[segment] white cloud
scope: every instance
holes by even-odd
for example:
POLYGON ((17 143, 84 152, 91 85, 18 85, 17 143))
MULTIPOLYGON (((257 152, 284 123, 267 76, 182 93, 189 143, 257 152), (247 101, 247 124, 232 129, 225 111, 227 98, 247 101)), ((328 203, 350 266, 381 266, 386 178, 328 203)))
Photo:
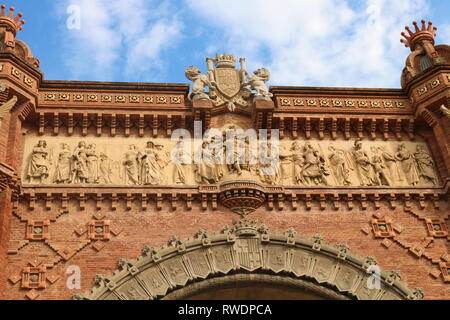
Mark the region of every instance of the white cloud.
MULTIPOLYGON (((414 20, 426 19, 429 10, 427 0, 314 0, 245 0, 212 1, 208 0, 186 0, 182 3, 170 0, 66 0, 65 5, 78 4, 82 11, 82 30, 63 30, 66 41, 63 47, 71 77, 77 79, 129 81, 147 81, 164 82, 177 77, 168 73, 170 64, 183 69, 185 63, 190 64, 225 50, 239 57, 246 57, 249 71, 264 66, 272 72, 271 85, 378 87, 399 87, 401 71, 409 51, 399 41, 404 26, 414 20)), ((450 43, 450 25, 439 25, 438 42, 450 43)))
POLYGON ((63 30, 66 40, 64 48, 67 57, 66 61, 73 78, 109 81, 113 80, 122 81, 148 81, 151 72, 157 72, 164 69, 164 65, 159 58, 163 51, 170 47, 180 39, 181 24, 176 14, 172 13, 169 2, 153 0, 151 2, 143 0, 79 0, 71 1, 67 0, 66 5, 75 4, 81 8, 81 30, 63 30), (144 76, 143 72, 150 73, 144 76))
POLYGON ((423 0, 364 0, 356 9, 354 1, 321 0, 309 1, 289 0, 285 1, 231 0, 216 3, 212 6, 208 0, 186 0, 189 7, 211 26, 221 28, 229 48, 235 52, 246 56, 250 67, 260 67, 251 62, 264 60, 272 73, 272 85, 298 85, 345 86, 376 87, 398 87, 400 75, 406 58, 409 53, 399 42, 401 32, 407 23, 420 18, 427 13, 427 3, 423 0), (267 51, 266 59, 260 58, 267 51))
POLYGON ((440 40, 436 43, 439 44, 445 44, 450 45, 450 25, 448 24, 444 25, 440 25, 437 31, 437 39, 440 40))

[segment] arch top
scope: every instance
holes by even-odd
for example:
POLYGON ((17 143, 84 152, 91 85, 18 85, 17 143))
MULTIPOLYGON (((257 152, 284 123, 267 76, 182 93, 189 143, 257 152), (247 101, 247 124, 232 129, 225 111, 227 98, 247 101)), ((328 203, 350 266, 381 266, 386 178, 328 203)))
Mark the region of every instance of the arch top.
POLYGON ((326 244, 324 239, 318 234, 310 239, 299 237, 292 227, 283 234, 270 232, 266 225, 259 225, 257 221, 250 221, 245 218, 242 222, 233 221, 233 227, 225 226, 220 232, 211 234, 204 230, 199 230, 194 237, 184 240, 172 235, 168 245, 159 250, 150 246, 145 246, 142 255, 135 261, 119 259, 119 268, 112 276, 100 275, 95 276, 96 287, 87 295, 75 295, 73 299, 100 300, 149 300, 181 296, 174 293, 178 290, 187 288, 195 283, 196 287, 207 279, 216 278, 239 274, 256 274, 273 275, 275 279, 282 279, 315 287, 317 292, 323 292, 325 297, 330 297, 329 290, 333 291, 336 296, 367 300, 424 299, 423 288, 409 289, 407 285, 401 281, 401 277, 398 271, 385 272, 377 266, 375 257, 363 257, 351 253, 347 244, 343 243, 336 246, 326 244), (379 273, 379 278, 370 272, 375 270, 379 273))

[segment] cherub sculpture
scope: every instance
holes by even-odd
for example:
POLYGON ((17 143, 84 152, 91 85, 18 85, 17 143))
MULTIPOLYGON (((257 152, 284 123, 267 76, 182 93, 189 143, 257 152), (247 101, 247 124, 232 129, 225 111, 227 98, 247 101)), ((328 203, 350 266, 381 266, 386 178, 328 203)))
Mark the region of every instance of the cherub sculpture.
POLYGON ((191 67, 186 68, 185 73, 186 77, 193 82, 192 91, 189 93, 188 98, 190 101, 195 100, 210 100, 209 96, 205 92, 205 87, 207 86, 211 88, 216 84, 210 81, 207 76, 201 73, 201 70, 194 66, 189 66, 191 67))

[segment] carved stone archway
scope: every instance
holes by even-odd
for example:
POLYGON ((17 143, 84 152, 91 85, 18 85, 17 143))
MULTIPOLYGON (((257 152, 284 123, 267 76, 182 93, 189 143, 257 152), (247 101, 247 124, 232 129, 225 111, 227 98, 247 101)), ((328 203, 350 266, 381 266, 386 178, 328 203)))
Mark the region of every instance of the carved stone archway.
POLYGON ((325 299, 360 299, 383 300, 406 299, 423 299, 424 295, 421 288, 410 289, 402 281, 398 271, 385 272, 380 268, 380 285, 378 289, 369 289, 366 282, 372 274, 366 273, 369 267, 376 264, 375 258, 371 257, 364 258, 350 253, 349 247, 345 244, 341 244, 336 247, 325 243, 324 239, 319 234, 310 239, 297 237, 297 232, 291 228, 282 235, 270 233, 267 226, 245 220, 230 227, 226 225, 220 233, 209 234, 201 229, 195 236, 184 241, 175 236, 170 239, 169 245, 160 250, 147 246, 143 249, 143 255, 135 261, 119 260, 119 269, 111 276, 97 275, 95 281, 98 286, 87 295, 75 295, 75 299, 103 300, 172 299, 184 299, 197 293, 231 281, 239 281, 277 284, 311 292, 325 299))

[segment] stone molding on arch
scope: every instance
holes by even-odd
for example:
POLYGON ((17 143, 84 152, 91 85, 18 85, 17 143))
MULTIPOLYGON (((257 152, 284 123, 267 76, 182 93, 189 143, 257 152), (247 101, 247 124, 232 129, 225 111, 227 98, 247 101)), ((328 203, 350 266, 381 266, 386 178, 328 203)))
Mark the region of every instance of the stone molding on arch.
POLYGON ((168 245, 159 250, 149 246, 145 247, 142 255, 135 261, 119 259, 119 268, 112 276, 98 275, 95 278, 96 287, 88 295, 75 295, 73 299, 94 300, 149 300, 183 296, 180 292, 195 283, 197 287, 202 281, 239 274, 271 274, 292 283, 299 279, 300 286, 311 285, 327 297, 338 297, 355 299, 384 300, 406 299, 419 300, 424 298, 423 288, 415 288, 410 290, 406 284, 400 281, 401 277, 398 271, 385 272, 380 269, 380 289, 368 289, 367 280, 373 275, 367 272, 369 266, 378 264, 374 257, 363 257, 352 254, 346 243, 335 246, 326 243, 320 235, 316 235, 310 239, 297 237, 297 232, 291 227, 284 234, 270 233, 266 226, 245 219, 240 222, 233 221, 234 227, 225 226, 220 233, 209 234, 204 230, 199 230, 195 236, 184 241, 178 237, 172 236, 168 245), (335 293, 330 295, 330 290, 335 293))

